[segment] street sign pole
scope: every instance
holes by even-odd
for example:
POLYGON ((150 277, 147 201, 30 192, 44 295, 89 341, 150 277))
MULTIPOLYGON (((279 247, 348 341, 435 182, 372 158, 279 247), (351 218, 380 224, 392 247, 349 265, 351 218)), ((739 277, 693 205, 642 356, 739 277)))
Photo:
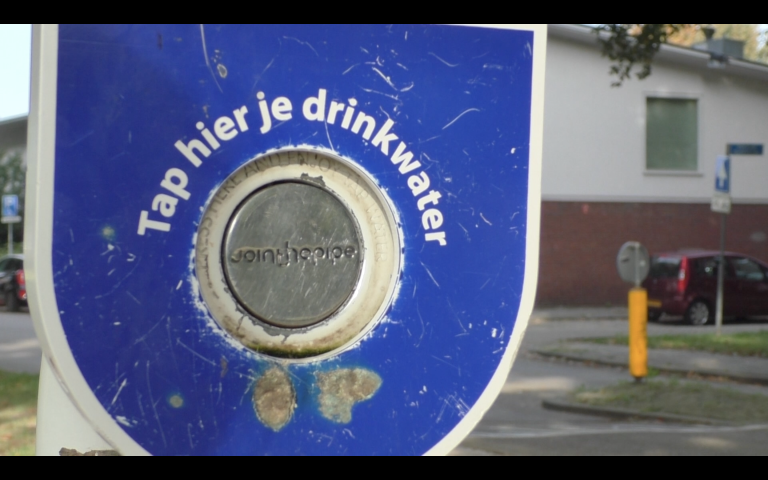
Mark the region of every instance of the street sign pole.
POLYGON ((732 211, 731 186, 731 162, 730 155, 744 155, 761 156, 764 152, 764 146, 760 144, 727 144, 725 156, 718 157, 716 171, 715 191, 712 201, 712 211, 721 215, 720 249, 716 303, 716 333, 719 337, 722 332, 724 305, 724 282, 726 265, 725 254, 727 215, 732 211))
POLYGON ((726 238, 727 214, 721 213, 721 220, 720 245, 720 252, 718 274, 716 316, 716 332, 717 336, 720 336, 722 332, 723 314, 724 306, 724 281, 726 264, 725 263, 725 248, 726 238))
POLYGON ((13 224, 21 221, 21 217, 19 217, 19 200, 17 195, 2 195, 2 215, 1 222, 7 224, 8 224, 8 254, 13 254, 13 224))
POLYGON ((725 262, 725 248, 726 238, 727 216, 731 211, 732 207, 732 202, 730 194, 731 186, 731 161, 728 155, 731 150, 730 144, 726 150, 726 155, 718 157, 715 175, 715 192, 713 196, 712 207, 712 211, 721 215, 720 244, 720 254, 718 262, 718 274, 715 317, 716 329, 716 335, 721 335, 722 328, 724 305, 724 283, 726 263, 725 262))

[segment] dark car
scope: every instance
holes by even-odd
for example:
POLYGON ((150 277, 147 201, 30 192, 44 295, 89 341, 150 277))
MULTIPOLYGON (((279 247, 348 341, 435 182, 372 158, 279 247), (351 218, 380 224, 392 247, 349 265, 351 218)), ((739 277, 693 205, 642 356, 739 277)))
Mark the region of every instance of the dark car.
POLYGON ((20 307, 27 305, 27 296, 23 266, 23 255, 8 255, 0 258, 0 301, 5 306, 5 310, 13 312, 18 311, 20 307))
MULTIPOLYGON (((714 321, 715 313, 719 257, 719 252, 705 251, 692 251, 659 254, 652 257, 650 275, 642 285, 648 290, 649 306, 649 320, 658 320, 662 314, 683 315, 686 321, 693 325, 705 325, 714 321)), ((768 264, 745 255, 734 253, 726 253, 726 262, 724 288, 724 316, 733 317, 743 317, 768 315, 768 264)))

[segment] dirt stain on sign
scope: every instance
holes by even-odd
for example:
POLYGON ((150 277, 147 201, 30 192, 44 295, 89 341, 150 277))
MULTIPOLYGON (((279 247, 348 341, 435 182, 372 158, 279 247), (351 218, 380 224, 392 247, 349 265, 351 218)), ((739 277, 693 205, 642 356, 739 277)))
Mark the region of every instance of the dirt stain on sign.
POLYGON ((296 407, 296 394, 288 374, 281 368, 275 366, 268 369, 256 383, 254 394, 254 405, 258 418, 262 423, 276 432, 280 430, 289 423, 296 407))
POLYGON ((321 414, 327 419, 336 423, 348 424, 352 419, 352 407, 357 403, 371 399, 379 389, 382 383, 380 376, 369 370, 357 368, 358 369, 341 369, 325 372, 316 373, 317 385, 320 391, 318 399, 321 414))

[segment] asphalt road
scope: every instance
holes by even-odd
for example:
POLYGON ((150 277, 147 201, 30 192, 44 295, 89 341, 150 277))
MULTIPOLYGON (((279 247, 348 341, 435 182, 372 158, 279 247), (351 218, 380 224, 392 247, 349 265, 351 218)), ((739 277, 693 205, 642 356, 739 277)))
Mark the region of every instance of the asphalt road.
MULTIPOLYGON (((561 397, 580 386, 597 387, 629 380, 628 372, 618 368, 588 366, 578 363, 549 360, 527 353, 528 349, 540 347, 563 339, 621 334, 626 333, 626 322, 622 320, 556 321, 532 321, 523 343, 523 348, 499 398, 478 426, 454 453, 454 455, 731 455, 768 455, 768 425, 750 425, 742 427, 706 427, 642 421, 619 421, 601 417, 543 410, 541 400, 561 397)), ((649 326, 650 334, 712 332, 711 327, 693 328, 676 323, 649 326)), ((726 325, 725 332, 767 330, 768 322, 745 322, 726 325)), ((752 386, 744 387, 733 385, 737 389, 768 395, 768 388, 752 386)))
POLYGON ((32 323, 30 315, 26 312, 10 313, 0 312, 0 370, 22 373, 39 373, 40 369, 42 354, 32 323))
POLYGON ((541 406, 542 399, 559 397, 582 385, 596 387, 629 379, 626 373, 619 369, 591 367, 523 357, 518 359, 501 395, 478 426, 453 455, 703 455, 768 455, 768 425, 752 425, 744 427, 706 427, 650 422, 618 421, 601 417, 544 410, 541 406))

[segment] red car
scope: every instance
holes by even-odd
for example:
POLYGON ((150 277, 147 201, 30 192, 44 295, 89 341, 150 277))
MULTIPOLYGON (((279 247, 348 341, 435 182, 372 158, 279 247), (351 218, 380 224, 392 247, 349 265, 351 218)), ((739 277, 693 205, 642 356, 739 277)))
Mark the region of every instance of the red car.
MULTIPOLYGON (((686 321, 693 325, 704 325, 714 322, 715 315, 719 252, 707 251, 684 251, 680 252, 659 254, 652 257, 650 274, 642 286, 648 290, 649 306, 649 320, 654 321, 659 319, 662 314, 683 315, 686 321)), ((743 317, 768 315, 768 264, 745 255, 734 253, 726 253, 726 264, 724 288, 724 317, 743 317)))
POLYGON ((27 306, 27 296, 23 266, 23 255, 8 255, 0 258, 0 304, 4 305, 5 311, 14 312, 18 311, 20 307, 27 306))

